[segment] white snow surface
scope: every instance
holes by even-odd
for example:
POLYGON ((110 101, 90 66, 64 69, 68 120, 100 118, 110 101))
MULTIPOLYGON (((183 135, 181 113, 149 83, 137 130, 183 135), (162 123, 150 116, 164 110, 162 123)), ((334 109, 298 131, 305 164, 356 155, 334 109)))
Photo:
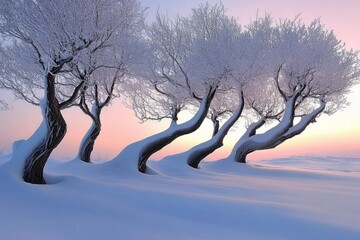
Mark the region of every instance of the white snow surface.
POLYGON ((226 239, 335 239, 360 240, 360 159, 320 158, 295 158, 260 161, 255 164, 246 165, 224 160, 202 163, 200 169, 189 168, 182 159, 174 157, 160 161, 149 161, 152 175, 139 173, 133 165, 123 164, 86 164, 77 159, 66 163, 50 159, 45 169, 47 185, 33 185, 25 183, 8 167, 11 156, 0 156, 0 239, 8 240, 17 239, 87 239, 226 239), (336 170, 336 162, 342 162, 350 168, 336 170), (331 164, 325 169, 326 162, 331 164))

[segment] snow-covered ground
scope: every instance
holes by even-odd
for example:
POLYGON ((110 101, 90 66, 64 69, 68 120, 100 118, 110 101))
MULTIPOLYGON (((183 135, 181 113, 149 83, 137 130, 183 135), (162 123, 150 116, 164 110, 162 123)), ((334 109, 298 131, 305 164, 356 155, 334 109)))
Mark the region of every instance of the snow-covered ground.
POLYGON ((329 171, 355 173, 360 174, 360 158, 353 158, 347 157, 349 158, 331 157, 306 157, 300 156, 302 157, 296 157, 275 159, 267 161, 263 161, 255 163, 255 165, 274 167, 289 169, 290 168, 312 170, 329 171))
POLYGON ((360 159, 318 158, 293 158, 254 162, 250 165, 244 165, 227 161, 220 161, 201 164, 201 169, 193 169, 186 166, 181 159, 158 161, 149 161, 152 174, 142 174, 127 166, 112 162, 101 164, 85 164, 76 160, 66 163, 50 160, 46 168, 46 178, 48 185, 33 185, 24 183, 19 179, 14 177, 8 169, 10 156, 1 156, 0 164, 0 239, 8 240, 35 239, 169 239, 318 239, 360 240, 360 159))

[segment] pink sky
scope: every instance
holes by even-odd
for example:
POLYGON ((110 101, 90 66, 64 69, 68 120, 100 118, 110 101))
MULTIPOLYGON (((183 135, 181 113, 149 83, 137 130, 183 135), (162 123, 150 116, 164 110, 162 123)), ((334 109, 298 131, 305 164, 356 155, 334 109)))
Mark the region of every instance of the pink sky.
MULTIPOLYGON (((228 13, 238 18, 239 24, 245 24, 255 18, 257 11, 261 16, 265 13, 271 13, 274 18, 291 18, 300 13, 303 20, 307 22, 320 17, 327 29, 333 29, 338 38, 344 41, 348 48, 360 49, 360 1, 350 0, 339 1, 335 0, 304 0, 300 1, 270 0, 221 0, 228 10, 228 13)), ((360 89, 358 85, 349 96, 351 104, 348 108, 331 116, 322 116, 317 123, 313 124, 301 135, 272 150, 258 152, 251 155, 249 159, 267 159, 272 158, 305 155, 330 156, 349 156, 360 157, 360 89)), ((114 157, 127 145, 163 130, 168 126, 168 122, 152 122, 140 124, 131 111, 122 106, 121 101, 117 100, 114 104, 103 111, 103 130, 95 146, 93 158, 106 160, 114 157)), ((12 97, 0 92, 1 96, 9 99, 14 108, 10 111, 0 111, 0 151, 9 151, 14 140, 28 138, 36 129, 41 122, 40 109, 19 101, 11 102, 12 97)), ((90 120, 77 109, 64 110, 65 117, 68 123, 68 132, 63 142, 53 154, 55 158, 70 159, 75 157, 81 139, 90 124, 90 120)), ((186 15, 192 8, 205 1, 193 0, 142 0, 143 5, 150 7, 148 11, 148 19, 152 19, 158 7, 161 13, 166 11, 170 16, 177 14, 186 15)), ((179 139, 153 157, 158 159, 166 155, 186 150, 195 144, 206 140, 211 134, 211 125, 207 121, 197 133, 179 139)), ((243 129, 240 127, 227 136, 225 147, 214 153, 210 158, 214 159, 227 156, 232 146, 242 133, 243 129)), ((219 1, 207 1, 213 3, 219 1)))

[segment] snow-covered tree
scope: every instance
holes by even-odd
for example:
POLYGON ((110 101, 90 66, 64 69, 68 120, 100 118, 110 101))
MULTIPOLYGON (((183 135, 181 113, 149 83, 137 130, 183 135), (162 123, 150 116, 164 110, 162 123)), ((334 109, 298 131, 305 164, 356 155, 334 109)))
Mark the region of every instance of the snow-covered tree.
POLYGON ((125 74, 119 65, 117 69, 99 69, 87 76, 80 75, 79 77, 85 77, 87 80, 87 85, 82 88, 78 105, 83 112, 91 118, 92 123, 86 134, 83 138, 80 144, 78 154, 79 159, 85 162, 90 162, 90 158, 95 142, 101 131, 101 118, 100 118, 102 109, 111 103, 112 99, 120 96, 117 85, 121 82, 125 74))
MULTIPOLYGON (((276 147, 287 139, 299 134, 322 113, 331 114, 346 106, 346 94, 349 90, 359 79, 359 62, 356 52, 346 50, 343 44, 336 37, 333 32, 325 30, 318 20, 313 21, 310 25, 306 25, 299 20, 284 20, 272 25, 269 47, 271 51, 271 63, 273 75, 268 86, 272 92, 276 92, 275 98, 266 98, 270 105, 276 103, 273 108, 277 110, 276 116, 281 113, 279 123, 265 132, 257 135, 251 130, 255 130, 260 126, 261 121, 250 126, 248 132, 253 134, 245 134, 236 144, 229 158, 236 161, 245 162, 248 154, 254 151, 276 147)), ((256 20, 252 26, 257 27, 256 20)), ((258 107, 254 107, 260 112, 258 107)))
MULTIPOLYGON (((201 124, 206 117, 212 100, 218 90, 226 87, 230 70, 227 65, 231 62, 223 53, 221 39, 225 40, 227 36, 234 36, 241 32, 235 19, 227 16, 224 6, 220 4, 213 5, 203 4, 197 8, 193 9, 189 17, 176 17, 174 20, 158 15, 156 21, 148 28, 148 39, 152 53, 152 59, 149 63, 151 73, 147 79, 146 87, 152 87, 156 95, 150 101, 161 99, 169 109, 163 112, 174 120, 167 130, 136 143, 132 144, 122 151, 121 156, 127 156, 130 152, 135 152, 139 171, 146 172, 146 162, 150 156, 180 136, 194 132, 201 124), (199 108, 191 119, 181 124, 176 124, 177 113, 182 109, 185 102, 189 104, 194 104, 199 108), (209 66, 206 62, 211 62, 216 65, 209 66), (207 44, 206 49, 203 44, 207 44), (183 99, 191 99, 186 101, 183 99)), ((142 109, 135 109, 135 111, 151 114, 149 110, 142 108, 147 105, 140 102, 147 99, 139 98, 132 102, 137 102, 133 107, 141 107, 142 109)), ((153 116, 160 118, 154 114, 153 116)))
MULTIPOLYGON (((265 80, 269 75, 267 69, 267 64, 266 59, 268 50, 266 41, 264 41, 264 33, 261 29, 257 32, 251 32, 247 30, 238 35, 236 38, 229 36, 225 36, 218 44, 222 46, 221 49, 224 53, 223 57, 229 61, 228 67, 231 72, 231 76, 232 82, 224 92, 218 91, 217 95, 219 99, 216 98, 211 107, 211 118, 214 124, 214 133, 211 139, 192 148, 185 153, 184 157, 190 166, 197 168, 201 160, 223 145, 224 139, 228 132, 241 116, 249 96, 254 96, 261 97, 259 86, 263 85, 265 80), (216 117, 222 113, 227 113, 229 116, 220 129, 216 129, 218 123, 216 117)), ((211 62, 205 64, 210 66, 219 65, 219 57, 211 62)), ((209 51, 215 47, 211 46, 205 51, 209 51)))
MULTIPOLYGON (((77 104, 83 112, 91 118, 92 122, 91 126, 82 140, 79 148, 78 155, 79 159, 85 162, 90 162, 90 158, 95 142, 101 131, 101 113, 102 109, 110 104, 114 98, 120 97, 121 87, 125 80, 132 77, 134 70, 141 62, 140 57, 145 49, 141 37, 143 30, 143 15, 140 9, 134 9, 134 13, 128 20, 127 24, 113 33, 111 38, 107 42, 108 47, 103 47, 95 51, 96 54, 87 53, 89 56, 80 61, 73 68, 71 76, 74 76, 80 80, 87 81, 81 91, 79 101, 77 104)), ((89 48, 90 52, 94 50, 89 48)))
POLYGON ((88 57, 107 47, 112 38, 117 32, 128 27, 140 10, 138 2, 134 0, 94 0, 78 1, 66 0, 62 1, 48 0, 29 1, 13 0, 0 0, 0 33, 4 41, 1 47, 1 60, 2 64, 1 75, 1 81, 4 86, 12 90, 19 97, 31 103, 40 105, 43 116, 43 121, 40 127, 26 143, 28 149, 24 156, 14 156, 14 160, 22 162, 23 166, 23 177, 26 182, 41 184, 45 182, 43 175, 43 169, 50 154, 62 140, 66 132, 66 123, 63 118, 60 110, 72 105, 77 98, 81 90, 86 84, 86 79, 78 79, 74 81, 68 82, 69 78, 60 77, 61 72, 68 72, 80 63, 85 62, 88 57))

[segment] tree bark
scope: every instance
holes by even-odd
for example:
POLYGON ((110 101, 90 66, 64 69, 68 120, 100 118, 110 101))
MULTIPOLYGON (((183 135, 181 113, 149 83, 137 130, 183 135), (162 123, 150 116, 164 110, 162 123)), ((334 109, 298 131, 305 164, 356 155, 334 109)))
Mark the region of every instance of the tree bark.
POLYGON ((218 132, 209 140, 189 150, 191 152, 187 160, 188 165, 194 168, 198 168, 199 163, 206 157, 212 153, 217 149, 223 146, 223 141, 225 137, 230 129, 240 117, 243 109, 244 107, 244 99, 242 93, 240 97, 239 105, 233 114, 224 124, 218 132))
POLYGON ((320 106, 312 112, 305 116, 301 118, 301 120, 295 125, 289 129, 286 133, 281 136, 275 141, 274 141, 272 145, 269 145, 267 149, 276 147, 287 140, 296 136, 302 133, 311 123, 315 121, 316 117, 325 109, 326 103, 322 100, 320 100, 320 106))
MULTIPOLYGON (((256 131, 265 124, 266 121, 265 118, 262 118, 257 121, 258 122, 253 123, 248 127, 246 131, 242 136, 239 141, 239 142, 243 142, 244 141, 252 136, 256 135, 256 131)), ((246 163, 246 158, 247 154, 240 154, 238 160, 238 162, 242 163, 246 163)))
POLYGON ((169 144, 177 138, 184 135, 191 133, 198 129, 206 117, 211 102, 215 94, 216 90, 209 88, 207 95, 203 98, 198 111, 193 118, 186 122, 169 129, 164 132, 159 134, 160 136, 146 145, 146 146, 141 149, 139 153, 138 164, 138 170, 144 174, 146 170, 146 163, 150 156, 169 144))
POLYGON ((326 103, 320 98, 320 106, 316 109, 307 115, 301 118, 301 120, 295 125, 291 124, 291 127, 288 128, 287 131, 282 134, 280 134, 275 138, 270 139, 272 140, 262 142, 260 141, 255 142, 255 141, 244 142, 244 144, 237 154, 236 161, 243 163, 246 163, 246 156, 252 152, 258 150, 262 150, 271 149, 276 147, 287 140, 293 137, 302 133, 307 127, 310 123, 314 122, 317 116, 325 109, 326 103))
POLYGON ((99 115, 97 120, 93 122, 90 128, 87 133, 82 140, 79 150, 78 157, 83 161, 87 163, 91 163, 91 154, 93 150, 95 142, 101 131, 101 123, 99 117, 100 117, 99 115))
POLYGON ((23 178, 25 182, 36 184, 44 184, 46 183, 43 176, 43 170, 46 163, 52 151, 56 148, 63 138, 65 136, 67 128, 66 123, 60 111, 59 103, 55 95, 55 75, 50 70, 46 76, 45 92, 44 101, 42 106, 43 114, 43 123, 45 123, 46 129, 45 137, 41 141, 32 151, 26 159, 24 168, 23 173, 23 178))
POLYGON ((296 101, 301 92, 298 92, 285 102, 285 108, 284 115, 282 119, 279 124, 262 134, 257 135, 253 135, 250 137, 244 139, 242 138, 238 141, 233 150, 229 158, 242 163, 246 163, 246 159, 247 155, 257 150, 265 149, 273 144, 277 139, 288 131, 293 125, 295 106, 296 101))
POLYGON ((220 124, 218 118, 216 116, 212 115, 211 118, 211 120, 213 124, 213 130, 212 137, 213 137, 218 133, 220 126, 220 124))

